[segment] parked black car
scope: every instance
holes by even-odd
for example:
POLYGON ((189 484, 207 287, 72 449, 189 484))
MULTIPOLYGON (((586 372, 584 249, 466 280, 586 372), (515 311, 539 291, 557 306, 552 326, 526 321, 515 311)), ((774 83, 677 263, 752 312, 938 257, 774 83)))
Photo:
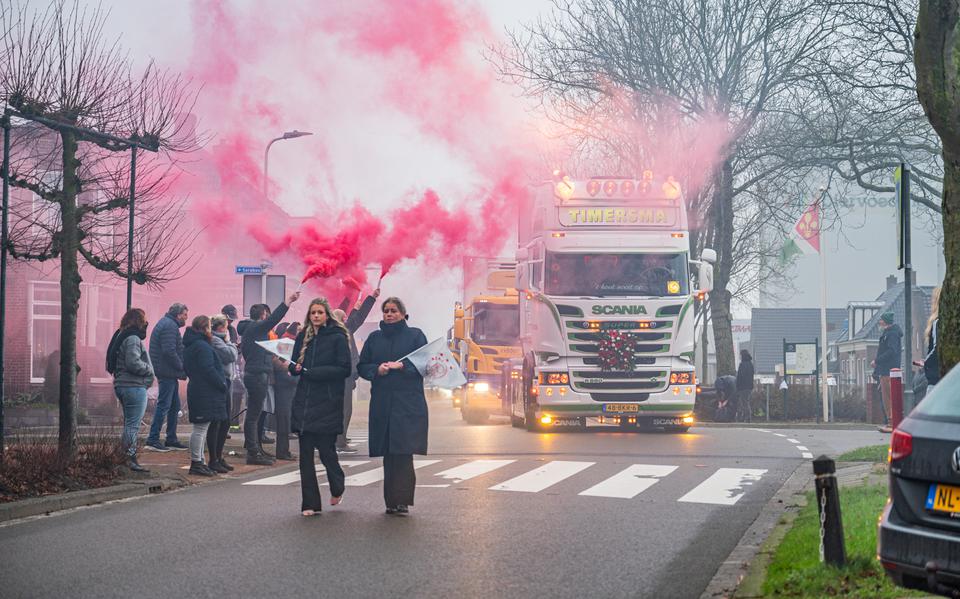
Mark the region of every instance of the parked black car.
POLYGON ((878 538, 878 556, 884 568, 896 584, 949 596, 960 595, 960 368, 955 368, 929 391, 925 398, 893 433, 890 449, 890 497, 880 519, 878 538))

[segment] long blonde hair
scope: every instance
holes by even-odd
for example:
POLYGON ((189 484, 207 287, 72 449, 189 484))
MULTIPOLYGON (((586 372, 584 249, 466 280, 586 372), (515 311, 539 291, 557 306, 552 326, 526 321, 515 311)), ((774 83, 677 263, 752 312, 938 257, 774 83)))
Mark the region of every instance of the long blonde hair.
POLYGON ((312 300, 308 306, 303 326, 303 331, 304 337, 300 353, 297 362, 302 365, 306 352, 308 346, 313 340, 316 335, 316 330, 310 320, 310 312, 315 305, 322 305, 327 315, 327 320, 325 326, 336 326, 343 330, 344 334, 348 334, 346 328, 339 320, 334 317, 327 298, 320 297, 312 300))
POLYGON ((940 297, 941 293, 941 287, 938 286, 933 289, 931 297, 931 311, 927 323, 925 333, 925 337, 929 340, 934 324, 938 318, 940 297))

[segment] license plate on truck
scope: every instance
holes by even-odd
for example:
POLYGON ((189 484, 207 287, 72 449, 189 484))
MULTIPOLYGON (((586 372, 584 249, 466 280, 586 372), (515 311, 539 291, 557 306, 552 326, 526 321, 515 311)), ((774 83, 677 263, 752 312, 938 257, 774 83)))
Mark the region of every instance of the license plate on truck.
POLYGON ((609 403, 603 405, 603 411, 606 413, 635 413, 639 412, 639 406, 635 404, 629 404, 609 403))
POLYGON ((935 512, 939 512, 947 514, 955 518, 960 516, 960 487, 937 484, 931 484, 926 503, 926 508, 935 512))

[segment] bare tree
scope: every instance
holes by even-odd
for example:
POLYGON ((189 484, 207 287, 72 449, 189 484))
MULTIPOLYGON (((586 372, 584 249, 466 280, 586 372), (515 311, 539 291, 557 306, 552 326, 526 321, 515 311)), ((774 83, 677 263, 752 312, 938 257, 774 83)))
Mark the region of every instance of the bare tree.
POLYGON ((960 0, 921 0, 916 29, 915 63, 917 78, 917 91, 927 116, 942 140, 944 174, 942 199, 944 242, 946 268, 939 308, 939 353, 941 361, 941 372, 945 373, 960 361, 960 89, 957 82, 957 75, 960 71, 960 0))
MULTIPOLYGON (((746 223, 775 217, 787 207, 760 208, 747 199, 760 197, 762 183, 794 167, 790 157, 767 151, 764 145, 774 122, 783 126, 783 106, 797 101, 796 88, 821 73, 834 47, 838 16, 825 5, 799 0, 557 0, 550 16, 512 35, 509 46, 495 51, 503 76, 522 84, 528 94, 538 97, 577 133, 581 120, 566 121, 577 110, 586 112, 627 95, 643 123, 657 124, 665 110, 677 110, 689 123, 700 124, 721 119, 727 126, 728 139, 715 156, 714 167, 700 187, 687 190, 693 212, 703 215, 703 226, 695 241, 698 247, 709 246, 717 250, 718 260, 714 290, 710 297, 719 373, 732 373, 735 369, 731 321, 731 303, 735 277, 750 272, 754 277, 769 274, 760 257, 771 253, 769 243, 756 245, 754 253, 742 251, 757 242, 746 223)), ((604 156, 626 155, 626 163, 644 162, 657 153, 655 145, 640 151, 611 138, 608 129, 588 134, 587 148, 606 145, 623 149, 604 156)))
POLYGON ((189 112, 196 97, 187 81, 149 65, 138 75, 116 41, 109 41, 104 34, 105 13, 99 8, 82 8, 79 3, 60 0, 41 11, 24 5, 6 14, 0 30, 9 31, 2 41, 7 60, 0 68, 0 95, 17 121, 11 165, 11 186, 32 192, 34 200, 11 205, 12 227, 7 249, 15 259, 42 261, 59 259, 61 304, 59 434, 61 459, 70 459, 76 452, 77 319, 81 290, 81 263, 125 278, 129 273, 138 284, 159 285, 180 275, 191 260, 179 254, 195 234, 178 226, 182 210, 166 200, 174 153, 191 149, 195 142, 182 133, 183 115, 189 112), (155 146, 163 155, 139 162, 136 193, 137 236, 133 269, 128 273, 126 223, 128 218, 130 173, 128 147, 124 140, 155 146))

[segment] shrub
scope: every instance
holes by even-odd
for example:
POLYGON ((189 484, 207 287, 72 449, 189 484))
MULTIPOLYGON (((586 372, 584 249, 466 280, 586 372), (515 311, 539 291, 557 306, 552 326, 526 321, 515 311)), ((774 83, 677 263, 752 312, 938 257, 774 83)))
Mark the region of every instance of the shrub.
POLYGON ((105 431, 98 431, 80 440, 76 459, 64 464, 58 458, 58 440, 51 436, 12 439, 0 461, 0 503, 61 492, 101 487, 111 484, 122 472, 126 457, 116 433, 105 431))

